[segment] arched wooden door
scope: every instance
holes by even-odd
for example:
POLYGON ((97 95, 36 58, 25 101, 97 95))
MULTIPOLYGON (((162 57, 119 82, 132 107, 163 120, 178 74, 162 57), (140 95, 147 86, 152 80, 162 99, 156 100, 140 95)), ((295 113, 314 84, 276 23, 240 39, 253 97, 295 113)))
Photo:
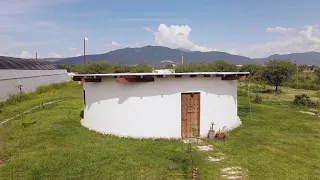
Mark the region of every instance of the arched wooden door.
POLYGON ((199 137, 200 135, 200 93, 181 93, 181 137, 184 138, 195 137, 199 137))

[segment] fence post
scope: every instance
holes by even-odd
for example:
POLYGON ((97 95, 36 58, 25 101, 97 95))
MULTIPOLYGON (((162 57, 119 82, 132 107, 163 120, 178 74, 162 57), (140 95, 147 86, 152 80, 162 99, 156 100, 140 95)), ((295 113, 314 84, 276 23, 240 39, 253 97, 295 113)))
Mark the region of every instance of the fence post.
POLYGON ((198 180, 198 168, 193 168, 192 173, 193 180, 198 180))

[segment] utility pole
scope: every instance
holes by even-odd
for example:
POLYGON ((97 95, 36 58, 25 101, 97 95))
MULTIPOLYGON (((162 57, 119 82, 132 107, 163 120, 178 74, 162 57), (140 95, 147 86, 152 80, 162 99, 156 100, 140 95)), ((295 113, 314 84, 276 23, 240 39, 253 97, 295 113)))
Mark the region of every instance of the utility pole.
POLYGON ((36 53, 36 60, 37 58, 37 51, 36 53))
POLYGON ((296 63, 296 83, 298 83, 298 65, 297 61, 293 61, 296 63))
POLYGON ((86 72, 86 42, 88 39, 86 36, 84 39, 84 75, 86 72))

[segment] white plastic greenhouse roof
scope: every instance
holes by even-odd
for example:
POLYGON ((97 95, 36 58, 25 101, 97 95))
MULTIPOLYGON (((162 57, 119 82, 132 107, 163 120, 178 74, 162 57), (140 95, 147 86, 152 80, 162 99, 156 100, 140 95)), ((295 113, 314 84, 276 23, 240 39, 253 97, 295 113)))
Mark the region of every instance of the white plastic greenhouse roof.
POLYGON ((16 58, 12 57, 0 56, 0 69, 11 69, 30 70, 52 70, 63 69, 62 67, 52 62, 46 61, 47 60, 29 59, 16 58))

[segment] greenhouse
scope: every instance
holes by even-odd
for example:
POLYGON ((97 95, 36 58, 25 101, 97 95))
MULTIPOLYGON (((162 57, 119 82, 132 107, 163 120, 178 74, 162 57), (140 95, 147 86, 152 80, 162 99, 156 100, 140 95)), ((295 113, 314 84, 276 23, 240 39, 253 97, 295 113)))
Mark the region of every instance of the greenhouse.
POLYGON ((61 67, 53 62, 43 60, 29 59, 25 59, 9 57, 0 56, 0 101, 4 100, 11 94, 15 94, 19 92, 18 85, 22 85, 22 90, 27 93, 27 92, 31 92, 35 90, 37 86, 44 85, 62 82, 69 81, 70 79, 66 70, 61 67))

